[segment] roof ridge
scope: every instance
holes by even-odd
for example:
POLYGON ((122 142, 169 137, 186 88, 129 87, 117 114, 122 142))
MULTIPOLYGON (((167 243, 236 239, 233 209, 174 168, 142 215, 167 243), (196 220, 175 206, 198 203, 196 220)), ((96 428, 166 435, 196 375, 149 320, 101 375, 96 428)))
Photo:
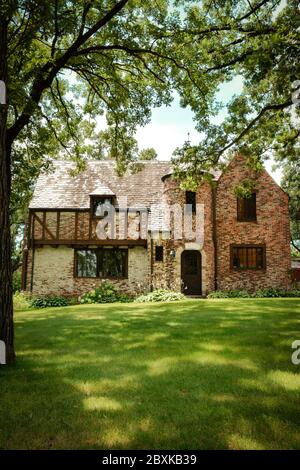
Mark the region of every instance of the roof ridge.
MULTIPOLYGON (((132 162, 132 163, 155 164, 172 164, 171 160, 137 160, 132 162)), ((114 160, 103 160, 93 159, 89 159, 84 162, 86 163, 98 163, 98 162, 102 164, 105 163, 114 164, 118 163, 114 160)), ((52 159, 53 164, 57 163, 61 163, 65 164, 67 163, 74 164, 77 162, 70 160, 56 159, 52 159)))

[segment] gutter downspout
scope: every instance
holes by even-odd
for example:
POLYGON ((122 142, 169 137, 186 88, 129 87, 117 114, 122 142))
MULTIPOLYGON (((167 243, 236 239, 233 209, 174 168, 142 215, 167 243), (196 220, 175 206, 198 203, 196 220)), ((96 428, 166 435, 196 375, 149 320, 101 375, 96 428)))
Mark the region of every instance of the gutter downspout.
POLYGON ((214 181, 212 188, 212 217, 213 233, 214 255, 214 290, 218 290, 218 255, 217 234, 216 213, 216 209, 217 189, 216 184, 214 181))
POLYGON ((33 290, 34 272, 35 251, 34 235, 35 231, 35 217, 33 213, 32 224, 32 228, 30 244, 32 251, 31 270, 31 274, 30 291, 32 294, 33 290))
POLYGON ((154 291, 153 290, 153 240, 150 232, 150 292, 154 291))
POLYGON ((24 228, 23 236, 22 249, 22 266, 21 285, 21 290, 24 291, 26 290, 27 275, 28 263, 28 219, 27 216, 25 221, 24 228))

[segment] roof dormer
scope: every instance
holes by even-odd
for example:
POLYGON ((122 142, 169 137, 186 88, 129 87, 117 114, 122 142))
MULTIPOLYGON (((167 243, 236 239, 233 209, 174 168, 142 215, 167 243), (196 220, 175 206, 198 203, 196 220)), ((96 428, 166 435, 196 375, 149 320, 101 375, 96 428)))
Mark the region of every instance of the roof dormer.
POLYGON ((108 215, 111 206, 115 204, 115 198, 116 198, 115 194, 109 187, 102 183, 100 183, 90 194, 90 200, 91 214, 93 218, 102 218, 108 215))

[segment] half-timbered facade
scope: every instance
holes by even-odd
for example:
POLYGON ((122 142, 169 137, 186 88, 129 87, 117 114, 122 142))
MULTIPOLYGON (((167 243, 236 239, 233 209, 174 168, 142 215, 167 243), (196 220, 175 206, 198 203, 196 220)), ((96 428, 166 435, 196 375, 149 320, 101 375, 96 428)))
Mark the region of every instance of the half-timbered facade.
POLYGON ((173 178, 170 162, 144 162, 140 171, 118 176, 113 161, 88 161, 84 171, 74 176, 72 172, 73 166, 72 162, 56 162, 54 172, 40 174, 29 209, 24 248, 22 283, 25 290, 37 295, 60 294, 70 296, 79 295, 95 287, 104 280, 110 280, 126 292, 135 293, 143 292, 160 287, 179 290, 192 295, 204 295, 216 289, 244 289, 253 290, 266 287, 288 288, 291 282, 290 263, 288 197, 265 170, 258 173, 248 168, 243 157, 238 154, 222 174, 214 173, 215 185, 203 182, 195 192, 182 190, 179 181, 173 178), (234 187, 245 179, 255 180, 256 188, 251 197, 246 199, 237 199, 234 193, 234 187))

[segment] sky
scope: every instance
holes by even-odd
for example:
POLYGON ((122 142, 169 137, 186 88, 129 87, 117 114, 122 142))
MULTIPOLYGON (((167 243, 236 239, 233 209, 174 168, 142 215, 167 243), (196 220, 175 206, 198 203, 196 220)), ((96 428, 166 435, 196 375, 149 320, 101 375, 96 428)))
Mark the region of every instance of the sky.
MULTIPOLYGON (((153 109, 151 123, 142 128, 138 129, 136 136, 138 143, 140 149, 152 147, 156 150, 159 160, 169 160, 172 156, 172 154, 176 147, 181 147, 188 138, 188 133, 191 144, 198 144, 200 140, 200 135, 195 129, 195 124, 192 111, 188 108, 181 108, 179 102, 179 96, 175 95, 173 103, 169 106, 164 106, 153 109)), ((234 94, 239 94, 242 90, 243 83, 241 77, 236 77, 234 80, 221 86, 217 98, 224 103, 228 102, 234 94)), ((281 170, 273 170, 274 161, 270 160, 265 163, 265 167, 279 185, 282 174, 281 170)), ((224 109, 213 122, 221 122, 225 115, 224 109)))

